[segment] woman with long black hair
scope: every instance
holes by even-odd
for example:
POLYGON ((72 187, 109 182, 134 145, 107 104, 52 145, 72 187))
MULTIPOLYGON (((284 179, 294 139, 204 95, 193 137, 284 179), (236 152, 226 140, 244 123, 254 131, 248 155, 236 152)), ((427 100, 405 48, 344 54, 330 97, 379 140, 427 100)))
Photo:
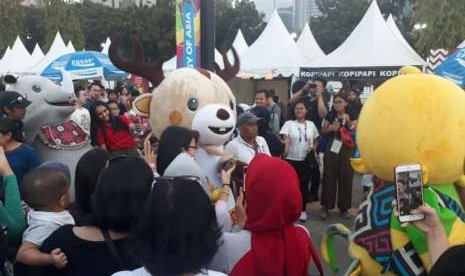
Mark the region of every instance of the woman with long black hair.
POLYGON ((120 116, 116 117, 112 116, 109 109, 106 104, 100 101, 95 101, 90 108, 91 122, 91 136, 92 144, 100 147, 108 151, 111 156, 125 155, 130 156, 139 156, 136 146, 136 142, 131 134, 131 132, 141 127, 131 122, 129 118, 125 116, 120 116))

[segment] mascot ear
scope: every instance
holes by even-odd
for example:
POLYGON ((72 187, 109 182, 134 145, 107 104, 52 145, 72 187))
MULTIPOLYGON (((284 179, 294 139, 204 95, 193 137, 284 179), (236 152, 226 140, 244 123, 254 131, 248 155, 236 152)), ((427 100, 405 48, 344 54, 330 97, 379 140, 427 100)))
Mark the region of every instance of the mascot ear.
POLYGON ((4 79, 3 77, 5 83, 10 84, 15 84, 17 82, 17 78, 15 76, 11 75, 6 75, 5 77, 4 75, 4 79))
POLYGON ((144 93, 136 98, 133 103, 133 109, 137 114, 141 116, 148 117, 150 116, 150 107, 152 99, 152 93, 144 93))
POLYGON ((363 158, 351 158, 351 164, 354 170, 359 173, 364 174, 372 174, 371 170, 368 168, 363 158))

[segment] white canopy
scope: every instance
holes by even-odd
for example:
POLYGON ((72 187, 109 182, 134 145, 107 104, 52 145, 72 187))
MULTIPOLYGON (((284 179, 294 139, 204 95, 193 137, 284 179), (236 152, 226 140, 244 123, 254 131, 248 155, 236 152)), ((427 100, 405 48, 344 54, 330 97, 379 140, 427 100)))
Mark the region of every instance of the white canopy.
POLYGON ((2 64, 0 68, 0 74, 4 74, 16 71, 16 70, 25 66, 29 63, 31 55, 25 47, 18 35, 13 46, 7 57, 2 59, 2 64))
POLYGON ((308 66, 314 68, 321 67, 367 67, 390 66, 419 65, 425 65, 424 61, 414 57, 390 30, 380 11, 376 0, 373 0, 370 6, 362 19, 356 28, 344 42, 343 44, 330 54, 323 58, 313 63, 308 66))
POLYGON ((45 56, 39 44, 36 44, 32 54, 29 66, 36 64, 42 60, 45 56))
POLYGON ((261 34, 248 50, 241 55, 241 70, 240 75, 245 76, 253 76, 257 77, 282 75, 287 76, 298 73, 299 68, 305 64, 305 58, 301 53, 298 46, 290 35, 276 10, 267 25, 261 34))
POLYGON ((405 48, 411 54, 412 58, 417 59, 419 63, 420 62, 424 62, 423 58, 420 56, 418 54, 410 45, 404 37, 400 31, 398 27, 393 18, 392 14, 390 14, 386 22, 388 27, 392 33, 405 48))
POLYGON ((49 50, 43 59, 34 65, 30 67, 25 69, 22 73, 31 74, 39 74, 52 62, 61 56, 65 54, 71 53, 71 52, 66 45, 63 40, 59 32, 58 31, 53 42, 49 50))
MULTIPOLYGON (((9 58, 9 56, 11 52, 11 48, 12 47, 8 46, 4 53, 3 57, 2 58, 1 60, 0 58, 0 69, 2 68, 4 61, 4 60, 8 60, 9 58)), ((2 73, 0 70, 0 75, 1 77, 2 73)))
POLYGON ((246 51, 249 47, 245 39, 241 30, 239 29, 235 38, 232 45, 235 49, 239 55, 246 51))
POLYGON ((105 42, 102 48, 101 53, 107 54, 108 55, 109 48, 111 44, 111 41, 109 37, 107 37, 105 42))
POLYGON ((76 52, 75 48, 72 42, 73 41, 69 41, 67 45, 67 48, 71 53, 76 52))
POLYGON ((322 58, 326 56, 318 44, 313 35, 308 24, 305 24, 305 26, 301 33, 297 43, 302 54, 306 59, 307 62, 312 62, 322 58))
POLYGON ((457 47, 458 48, 465 48, 465 40, 457 47))

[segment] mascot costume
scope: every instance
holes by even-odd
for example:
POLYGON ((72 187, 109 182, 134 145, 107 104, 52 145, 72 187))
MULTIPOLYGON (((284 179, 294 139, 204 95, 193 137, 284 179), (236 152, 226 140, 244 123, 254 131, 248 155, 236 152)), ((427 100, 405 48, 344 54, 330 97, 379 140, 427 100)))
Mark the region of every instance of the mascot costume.
POLYGON ((391 204, 395 198, 394 169, 397 165, 420 163, 423 169, 424 195, 424 202, 435 209, 447 234, 450 245, 465 244, 465 215, 455 185, 460 192, 463 180, 465 153, 465 93, 457 86, 444 78, 423 74, 415 67, 403 67, 400 76, 390 79, 380 86, 364 105, 361 113, 357 131, 358 142, 361 158, 352 160, 352 164, 355 170, 361 173, 373 173, 375 177, 373 186, 367 198, 361 205, 354 223, 354 232, 351 232, 341 224, 329 226, 322 242, 322 256, 337 271, 332 244, 334 234, 350 237, 349 251, 354 260, 346 275, 427 275, 431 265, 425 235, 412 224, 403 229, 394 213, 391 204))
POLYGON ((71 194, 74 199, 74 184, 75 168, 78 161, 82 155, 92 148, 90 144, 88 135, 75 123, 68 118, 75 109, 74 100, 74 94, 66 93, 62 91, 61 87, 57 85, 50 80, 40 76, 30 76, 16 77, 9 75, 3 78, 8 85, 8 90, 17 91, 23 95, 32 102, 27 108, 26 116, 24 122, 25 142, 34 146, 37 150, 43 161, 52 160, 60 162, 68 166, 71 174, 71 194))
POLYGON ((223 150, 223 144, 230 139, 236 125, 236 99, 225 81, 236 75, 239 70, 239 60, 236 51, 232 49, 235 61, 233 65, 228 62, 227 55, 223 53, 223 61, 226 69, 221 69, 215 64, 216 74, 210 71, 198 68, 188 68, 178 69, 172 72, 165 78, 162 68, 163 62, 158 62, 151 64, 144 62, 142 46, 138 38, 133 38, 133 56, 128 60, 120 56, 117 49, 122 40, 122 35, 118 35, 113 41, 109 49, 109 55, 112 62, 120 69, 149 80, 155 88, 152 93, 146 93, 136 98, 133 104, 133 109, 140 115, 150 118, 151 127, 155 136, 160 137, 161 133, 169 126, 179 126, 198 131, 200 135, 199 139, 200 147, 196 160, 202 169, 203 173, 216 188, 221 187, 221 181, 218 176, 220 163, 228 159, 228 157, 223 150))

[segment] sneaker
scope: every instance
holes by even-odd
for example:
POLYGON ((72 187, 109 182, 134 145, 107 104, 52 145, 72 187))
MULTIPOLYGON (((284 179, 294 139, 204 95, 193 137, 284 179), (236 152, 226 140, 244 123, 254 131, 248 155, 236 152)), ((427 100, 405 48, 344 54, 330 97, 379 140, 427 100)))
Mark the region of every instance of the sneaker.
POLYGON ((300 222, 306 222, 306 221, 308 218, 307 213, 305 212, 301 212, 300 219, 299 217, 300 222))
POLYGON ((326 220, 328 216, 328 211, 326 209, 322 208, 319 215, 322 220, 326 220))

